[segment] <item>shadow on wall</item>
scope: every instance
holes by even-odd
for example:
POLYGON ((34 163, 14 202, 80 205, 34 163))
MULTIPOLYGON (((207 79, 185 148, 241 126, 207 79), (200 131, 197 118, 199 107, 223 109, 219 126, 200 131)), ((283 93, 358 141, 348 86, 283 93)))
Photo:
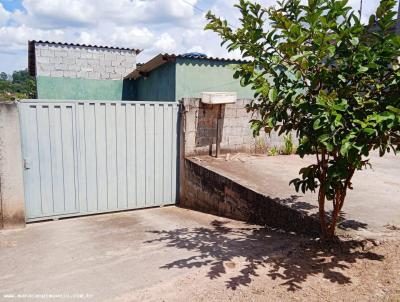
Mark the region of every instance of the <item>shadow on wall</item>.
POLYGON ((122 91, 122 100, 135 100, 137 99, 135 86, 135 82, 132 80, 125 79, 123 80, 122 91))
POLYGON ((162 242, 168 248, 182 249, 196 254, 190 257, 181 259, 166 264, 160 269, 185 269, 205 267, 209 268, 206 276, 211 279, 221 278, 225 273, 230 275, 237 271, 226 283, 226 288, 235 290, 240 286, 248 286, 263 270, 272 279, 278 279, 283 281, 282 285, 290 291, 295 291, 302 288, 302 284, 310 277, 317 275, 333 283, 342 284, 342 285, 352 283, 351 279, 343 272, 359 259, 366 259, 372 261, 382 261, 384 257, 378 254, 361 250, 364 242, 356 241, 347 241, 329 248, 307 237, 302 238, 298 235, 279 233, 275 230, 258 227, 252 227, 234 228, 228 227, 226 222, 216 220, 211 223, 210 227, 184 228, 167 231, 152 231, 158 238, 145 243, 162 242))
POLYGON ((217 123, 219 123, 219 127, 218 140, 221 143, 223 135, 225 108, 225 104, 217 105, 211 105, 200 102, 199 105, 200 106, 198 112, 196 129, 195 138, 195 144, 196 148, 199 148, 200 152, 204 154, 207 153, 208 148, 208 155, 215 154, 215 151, 217 139, 217 131, 218 133, 217 123))
MULTIPOLYGON (((316 212, 315 211, 319 208, 310 201, 298 201, 303 196, 297 195, 291 195, 290 198, 278 199, 274 199, 278 202, 291 208, 304 215, 308 215, 314 218, 319 221, 319 214, 317 213, 312 214, 312 211, 316 212)), ((363 222, 351 219, 346 219, 346 213, 341 210, 339 217, 338 228, 345 230, 356 230, 367 229, 368 224, 363 222)), ((331 220, 332 211, 327 211, 327 217, 331 220)))

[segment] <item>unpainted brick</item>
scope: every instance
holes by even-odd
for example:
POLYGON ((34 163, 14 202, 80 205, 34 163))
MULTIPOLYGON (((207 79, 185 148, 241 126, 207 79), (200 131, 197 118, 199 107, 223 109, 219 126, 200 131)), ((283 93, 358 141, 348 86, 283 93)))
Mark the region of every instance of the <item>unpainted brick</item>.
POLYGON ((77 77, 77 72, 75 71, 69 71, 67 70, 63 72, 63 75, 64 77, 75 78, 77 77))
POLYGON ((91 66, 84 66, 86 67, 82 67, 81 70, 81 71, 86 72, 93 72, 93 67, 91 66))
POLYGON ((40 56, 36 59, 36 63, 38 64, 43 63, 50 63, 50 59, 49 57, 45 57, 40 56))
POLYGON ((63 77, 63 71, 53 70, 50 72, 50 76, 55 77, 63 77))
POLYGON ((49 49, 41 49, 40 52, 40 56, 45 57, 54 57, 54 51, 49 49))
POLYGON ((55 57, 66 57, 68 56, 68 52, 66 51, 60 50, 62 51, 55 51, 54 54, 55 57))
POLYGON ((100 79, 100 73, 98 72, 89 72, 88 74, 88 78, 91 79, 100 79))
POLYGON ((231 136, 229 138, 228 137, 229 145, 233 146, 234 145, 239 145, 243 144, 243 137, 241 136, 231 136))
MULTIPOLYGON (((74 68, 77 68, 75 67, 76 65, 77 67, 76 60, 75 58, 64 57, 66 58, 63 58, 62 62, 68 65, 68 69, 69 68, 72 66, 74 66, 74 68)), ((77 69, 73 69, 75 70, 77 69)))
POLYGON ((49 62, 55 65, 53 66, 56 67, 56 64, 62 63, 63 62, 63 58, 61 57, 49 57, 49 62))
POLYGON ((68 57, 71 58, 81 58, 81 52, 79 50, 73 49, 69 49, 68 52, 68 57))
POLYGON ((77 72, 77 77, 80 78, 88 78, 88 72, 86 71, 81 71, 83 70, 77 72))

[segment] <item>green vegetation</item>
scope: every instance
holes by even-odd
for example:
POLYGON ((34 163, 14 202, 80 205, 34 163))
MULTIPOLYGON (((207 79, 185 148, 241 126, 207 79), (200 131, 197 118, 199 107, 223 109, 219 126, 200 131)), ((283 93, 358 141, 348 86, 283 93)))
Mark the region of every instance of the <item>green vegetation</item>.
POLYGON ((258 153, 266 153, 267 149, 266 142, 265 143, 265 138, 259 136, 255 138, 255 152, 258 153))
POLYGON ((290 155, 294 153, 295 151, 294 143, 293 142, 293 138, 291 133, 288 133, 290 134, 284 136, 284 146, 282 152, 282 153, 286 155, 290 155))
POLYGON ((269 148, 267 152, 268 156, 275 156, 279 155, 280 152, 277 146, 272 146, 274 147, 269 148))
POLYGON ((3 72, 0 73, 0 101, 19 99, 26 98, 34 98, 36 91, 36 84, 34 78, 30 76, 27 70, 22 70, 20 71, 14 71, 12 75, 10 76, 3 72))
POLYGON ((209 23, 206 28, 218 33, 229 51, 240 51, 244 57, 251 58, 252 62, 240 66, 235 73, 235 78, 240 78, 242 85, 251 87, 255 92, 255 99, 247 109, 259 113, 260 118, 251 121, 255 136, 264 129, 268 132, 274 130, 281 134, 295 131, 299 141, 297 152, 300 156, 315 155, 315 164, 300 169, 300 177, 291 182, 297 191, 318 191, 319 213, 322 237, 330 240, 334 238, 337 221, 348 191, 352 188, 352 179, 355 172, 368 166, 370 152, 377 149, 382 157, 388 152, 400 152, 400 38, 392 30, 396 24, 396 0, 381 0, 379 6, 367 25, 361 23, 359 13, 353 11, 346 0, 310 0, 303 6, 300 0, 281 0, 275 7, 267 8, 251 1, 241 0, 236 6, 241 12, 238 28, 231 28, 228 22, 217 17, 210 12, 207 16, 209 23), (333 203, 332 215, 326 215, 325 205, 328 200, 333 203))

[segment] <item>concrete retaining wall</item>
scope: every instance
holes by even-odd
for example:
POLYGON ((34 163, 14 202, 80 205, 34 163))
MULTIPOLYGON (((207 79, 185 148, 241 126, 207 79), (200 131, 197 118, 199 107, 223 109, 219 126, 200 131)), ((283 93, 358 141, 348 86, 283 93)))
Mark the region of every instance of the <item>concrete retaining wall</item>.
POLYGON ((23 165, 21 153, 21 142, 19 116, 16 103, 4 103, 0 102, 0 213, 0 228, 8 228, 21 227, 25 225, 25 207, 24 198, 23 175, 23 165))
POLYGON ((181 178, 181 186, 180 206, 216 215, 248 222, 306 234, 315 235, 319 235, 319 224, 317 220, 301 213, 284 205, 277 200, 256 192, 239 184, 232 180, 212 171, 189 159, 185 159, 183 164, 181 178))

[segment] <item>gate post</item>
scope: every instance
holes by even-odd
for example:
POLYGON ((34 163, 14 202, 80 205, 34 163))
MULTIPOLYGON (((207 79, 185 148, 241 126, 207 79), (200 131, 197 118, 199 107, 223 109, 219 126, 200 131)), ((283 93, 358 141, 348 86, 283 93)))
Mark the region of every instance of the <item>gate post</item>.
POLYGON ((25 208, 24 195, 23 172, 23 164, 21 152, 21 142, 20 123, 17 102, 0 102, 0 228, 13 228, 25 226, 25 208))

